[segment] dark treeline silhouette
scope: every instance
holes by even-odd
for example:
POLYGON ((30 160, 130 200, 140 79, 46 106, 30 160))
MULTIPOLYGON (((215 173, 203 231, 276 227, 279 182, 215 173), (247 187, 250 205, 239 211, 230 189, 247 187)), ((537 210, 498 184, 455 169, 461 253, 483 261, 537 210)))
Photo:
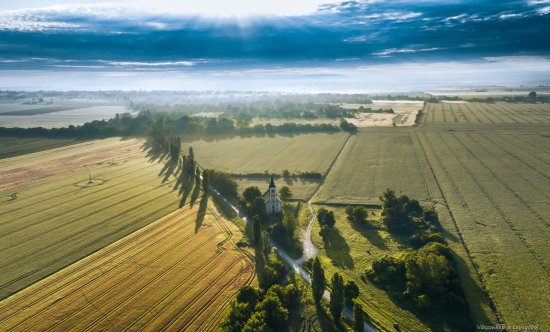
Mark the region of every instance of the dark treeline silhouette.
POLYGON ((56 138, 101 138, 119 136, 144 136, 157 134, 160 126, 164 133, 171 133, 175 135, 189 134, 202 136, 217 135, 266 135, 321 132, 332 133, 341 131, 338 127, 330 124, 305 124, 287 123, 275 126, 270 124, 264 125, 260 124, 250 127, 236 126, 234 120, 226 118, 212 118, 192 117, 185 115, 163 114, 144 111, 135 116, 130 115, 129 113, 119 114, 108 120, 95 120, 79 126, 72 126, 50 129, 41 127, 29 128, 12 128, 0 127, 0 136, 56 138))

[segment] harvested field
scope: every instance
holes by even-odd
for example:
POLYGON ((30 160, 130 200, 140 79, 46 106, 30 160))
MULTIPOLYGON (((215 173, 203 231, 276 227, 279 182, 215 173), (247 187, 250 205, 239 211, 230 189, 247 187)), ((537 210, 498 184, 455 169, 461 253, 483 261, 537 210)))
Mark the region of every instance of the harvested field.
POLYGON ((4 298, 112 243, 178 208, 181 198, 170 175, 170 168, 147 157, 143 140, 131 140, 110 139, 93 141, 38 153, 0 160, 0 182, 2 187, 0 205, 0 297, 4 298), (91 173, 92 183, 88 182, 91 173))
POLYGON ((234 243, 240 239, 239 233, 235 226, 220 216, 217 210, 202 203, 192 207, 188 205, 164 217, 35 284, 0 303, 0 326, 11 331, 39 330, 44 331, 93 330, 97 331, 114 330, 118 331, 135 330, 214 330, 224 316, 230 299, 240 286, 251 283, 254 278, 254 266, 250 254, 237 248, 234 243))
POLYGON ((183 150, 186 154, 189 146, 193 147, 196 159, 204 168, 242 174, 251 173, 262 173, 266 171, 280 174, 286 169, 292 173, 303 171, 325 173, 348 136, 344 133, 328 134, 317 134, 305 134, 292 136, 256 137, 243 138, 239 137, 209 141, 199 140, 183 143, 183 150))
POLYGON ((366 108, 379 109, 393 109, 394 113, 358 113, 356 118, 346 119, 350 122, 354 124, 358 127, 390 127, 394 126, 399 127, 404 127, 413 126, 415 123, 417 113, 423 108, 423 101, 402 101, 380 100, 373 100, 373 104, 343 104, 342 107, 356 109, 362 106, 366 108))

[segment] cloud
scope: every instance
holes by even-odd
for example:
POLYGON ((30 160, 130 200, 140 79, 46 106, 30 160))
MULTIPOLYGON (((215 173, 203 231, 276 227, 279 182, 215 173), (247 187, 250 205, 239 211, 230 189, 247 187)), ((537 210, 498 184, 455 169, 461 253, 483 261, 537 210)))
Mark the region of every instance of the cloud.
POLYGON ((404 53, 409 53, 426 52, 430 52, 440 50, 442 49, 438 47, 432 47, 430 48, 426 48, 416 49, 408 48, 398 49, 394 48, 385 50, 380 52, 376 52, 372 54, 374 55, 379 56, 387 56, 395 54, 404 53))
POLYGON ((149 67, 172 66, 194 66, 198 62, 192 61, 178 61, 156 62, 143 62, 123 61, 101 61, 113 66, 122 66, 145 67, 149 67))
POLYGON ((137 68, 163 71, 175 69, 185 71, 249 69, 263 68, 267 66, 294 67, 303 65, 317 68, 335 62, 351 66, 407 61, 429 62, 438 61, 461 61, 507 55, 550 56, 550 46, 546 36, 550 35, 550 0, 479 1, 469 0, 437 1, 377 1, 373 0, 345 1, 306 0, 302 1, 273 1, 263 2, 244 0, 233 4, 232 10, 241 10, 240 4, 251 3, 251 7, 238 17, 215 15, 216 11, 224 11, 228 2, 213 1, 180 1, 172 9, 173 1, 137 1, 133 7, 126 1, 112 1, 100 4, 84 0, 84 4, 55 5, 31 9, 0 10, 0 44, 2 48, 0 69, 25 69, 94 68, 98 70, 133 70, 137 68))

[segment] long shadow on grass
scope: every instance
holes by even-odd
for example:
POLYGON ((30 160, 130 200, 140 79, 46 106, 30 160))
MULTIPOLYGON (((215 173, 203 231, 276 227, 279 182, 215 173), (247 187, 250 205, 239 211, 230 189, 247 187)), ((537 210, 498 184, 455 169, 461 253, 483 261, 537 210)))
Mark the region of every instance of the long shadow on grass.
POLYGON ((373 226, 368 224, 368 221, 361 221, 349 220, 350 224, 353 229, 359 233, 364 237, 373 245, 379 249, 384 250, 388 249, 388 248, 383 238, 379 234, 379 229, 373 226))
POLYGON ((192 193, 191 194, 190 203, 192 208, 200 193, 201 186, 200 183, 200 179, 195 178, 195 185, 192 193))
POLYGON ((178 162, 171 159, 169 160, 168 160, 162 169, 159 174, 159 176, 163 176, 164 175, 162 182, 163 183, 165 183, 174 172, 176 169, 178 162))
POLYGON ((319 232, 323 240, 325 252, 335 266, 342 268, 354 269, 354 264, 353 259, 350 254, 350 248, 344 238, 338 230, 334 228, 325 227, 319 232))
POLYGON ((199 207, 199 208, 195 222, 195 233, 199 233, 198 232, 203 223, 206 212, 208 201, 208 197, 207 195, 203 195, 200 202, 199 207))
POLYGON ((145 143, 144 143, 142 147, 142 151, 147 151, 147 155, 148 161, 152 163, 155 162, 163 160, 166 156, 167 155, 163 149, 153 140, 151 139, 147 139, 145 143))
POLYGON ((183 174, 184 179, 182 180, 182 184, 180 188, 179 194, 180 194, 182 198, 181 198, 179 206, 180 208, 185 205, 187 198, 191 192, 193 188, 194 182, 194 177, 183 174))

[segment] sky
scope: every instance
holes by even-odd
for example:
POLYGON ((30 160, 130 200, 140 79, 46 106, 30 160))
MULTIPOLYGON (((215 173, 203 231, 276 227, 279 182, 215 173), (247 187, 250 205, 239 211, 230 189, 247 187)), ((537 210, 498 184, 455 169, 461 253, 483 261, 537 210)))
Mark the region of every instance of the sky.
POLYGON ((3 0, 0 4, 0 89, 83 89, 210 90, 347 91, 351 92, 414 91, 441 88, 493 85, 548 85, 550 80, 550 0, 481 1, 477 0, 395 0, 391 1, 373 0, 343 1, 317 0, 224 0, 89 1, 85 0, 3 0))

